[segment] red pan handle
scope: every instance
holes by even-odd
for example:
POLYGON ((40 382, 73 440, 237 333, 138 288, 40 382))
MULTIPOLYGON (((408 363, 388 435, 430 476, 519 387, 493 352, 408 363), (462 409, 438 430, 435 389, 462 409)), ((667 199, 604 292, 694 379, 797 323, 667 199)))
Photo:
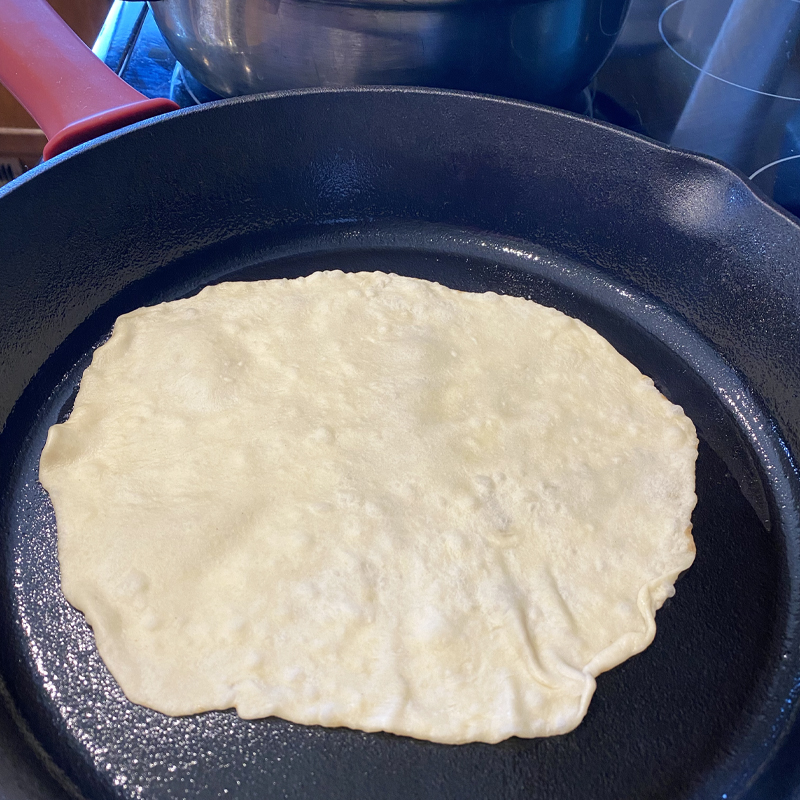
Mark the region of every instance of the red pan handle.
POLYGON ((101 62, 49 5, 45 0, 0 0, 0 80, 32 115, 49 140, 44 150, 45 160, 92 138, 135 122, 179 108, 171 101, 163 98, 149 99, 132 88, 101 62))

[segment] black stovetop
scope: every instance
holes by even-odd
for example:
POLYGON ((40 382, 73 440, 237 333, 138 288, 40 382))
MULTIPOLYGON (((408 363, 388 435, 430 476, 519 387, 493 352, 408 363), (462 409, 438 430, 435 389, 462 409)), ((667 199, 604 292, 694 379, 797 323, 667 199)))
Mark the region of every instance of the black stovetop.
MULTIPOLYGON (((800 217, 800 0, 634 0, 616 46, 585 95, 586 113, 680 148, 696 151, 719 159, 750 177, 762 191, 800 217)), ((94 51, 129 83, 148 96, 170 96, 183 107, 218 99, 175 62, 145 3, 115 0, 94 51)))

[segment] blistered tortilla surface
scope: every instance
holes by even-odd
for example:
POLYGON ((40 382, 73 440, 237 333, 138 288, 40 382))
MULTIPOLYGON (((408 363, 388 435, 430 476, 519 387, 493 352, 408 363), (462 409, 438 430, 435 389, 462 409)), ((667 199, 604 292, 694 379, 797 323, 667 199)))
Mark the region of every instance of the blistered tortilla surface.
POLYGON ((219 284, 191 297, 122 315, 86 371, 69 420, 50 429, 39 475, 55 506, 63 592, 91 623, 102 658, 130 700, 173 716, 233 707, 246 719, 276 715, 295 722, 387 731, 450 744, 567 733, 584 718, 598 674, 646 648, 655 634, 654 615, 695 556, 690 527, 697 441, 691 421, 593 330, 559 312, 516 297, 458 292, 426 281, 377 273, 325 272, 298 279, 219 284))

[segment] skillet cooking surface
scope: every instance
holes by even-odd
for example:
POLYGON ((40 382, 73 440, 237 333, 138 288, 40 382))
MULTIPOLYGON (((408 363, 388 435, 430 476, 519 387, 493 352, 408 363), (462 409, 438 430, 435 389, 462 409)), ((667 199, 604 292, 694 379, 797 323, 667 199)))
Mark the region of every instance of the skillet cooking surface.
POLYGON ((800 252, 798 228, 752 195, 736 177, 719 166, 557 112, 466 96, 403 90, 306 93, 229 103, 172 118, 86 148, 0 196, 0 211, 14 216, 0 240, 16 269, 0 274, 5 381, 3 417, 18 399, 0 439, 3 538, 0 617, 2 673, 19 711, 47 754, 78 789, 89 797, 584 798, 788 797, 796 780, 778 746, 791 725, 800 672, 795 634, 798 610, 797 485, 786 443, 796 448, 800 421, 793 399, 798 336, 790 311, 799 289, 782 262, 800 252), (81 373, 120 312, 193 293, 210 282, 296 276, 334 268, 391 271, 435 280, 457 289, 517 294, 558 308, 591 324, 690 415, 701 438, 694 519, 697 559, 657 617, 657 639, 645 652, 602 676, 585 722, 565 737, 448 747, 389 735, 299 726, 276 719, 243 721, 230 711, 173 719, 128 703, 105 669, 82 617, 59 592, 54 512, 35 477, 47 427, 69 414, 81 373), (52 231, 34 246, 32 233, 46 218, 52 231), (106 188, 113 164, 126 191, 106 188), (748 327, 758 311, 761 327, 748 327))

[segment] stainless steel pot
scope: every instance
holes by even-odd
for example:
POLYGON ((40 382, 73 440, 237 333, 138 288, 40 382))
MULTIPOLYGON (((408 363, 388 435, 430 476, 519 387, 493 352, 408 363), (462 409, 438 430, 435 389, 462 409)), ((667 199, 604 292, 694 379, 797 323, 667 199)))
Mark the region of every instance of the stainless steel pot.
POLYGON ((150 3, 156 22, 177 59, 204 85, 221 95, 229 96, 292 88, 375 84, 414 85, 471 90, 561 105, 566 104, 588 84, 611 50, 631 0, 240 0, 161 0, 150 3))

